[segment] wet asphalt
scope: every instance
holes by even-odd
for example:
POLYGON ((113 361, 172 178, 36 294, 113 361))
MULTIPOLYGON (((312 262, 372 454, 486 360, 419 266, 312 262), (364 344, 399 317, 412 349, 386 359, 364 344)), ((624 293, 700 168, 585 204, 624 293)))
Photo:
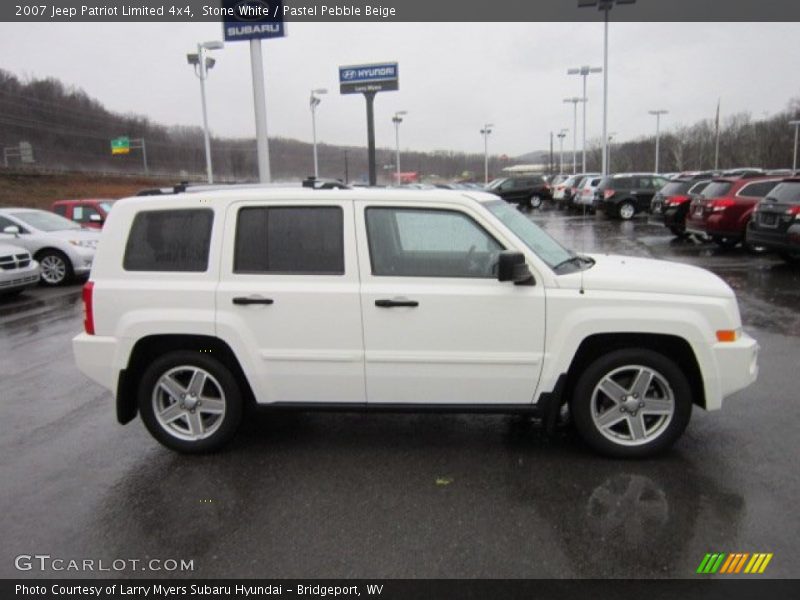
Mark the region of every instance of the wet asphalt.
POLYGON ((116 423, 111 395, 84 377, 74 366, 69 340, 83 327, 79 285, 54 290, 36 289, 14 300, 0 300, 0 577, 123 576, 401 578, 692 577, 706 552, 771 552, 775 555, 763 577, 798 577, 800 470, 800 395, 796 385, 800 361, 800 269, 785 266, 778 258, 672 238, 664 229, 647 224, 643 216, 625 224, 598 216, 572 216, 547 208, 530 216, 573 249, 671 259, 710 268, 736 289, 746 329, 761 343, 761 374, 757 384, 727 400, 719 413, 695 411, 687 432, 667 455, 646 461, 618 461, 593 456, 568 427, 548 437, 538 425, 520 417, 435 415, 268 414, 247 421, 235 442, 219 455, 183 457, 158 446, 138 419, 123 428, 116 423), (63 559, 193 559, 193 572, 19 572, 13 558, 21 554, 46 554, 63 559))

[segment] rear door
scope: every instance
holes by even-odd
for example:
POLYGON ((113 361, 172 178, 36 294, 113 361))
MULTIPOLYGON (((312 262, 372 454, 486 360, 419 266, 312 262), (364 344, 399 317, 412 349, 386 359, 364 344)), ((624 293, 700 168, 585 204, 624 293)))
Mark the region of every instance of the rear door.
POLYGON ((258 401, 264 403, 365 403, 362 327, 352 201, 346 200, 307 202, 271 200, 234 202, 227 210, 220 280, 217 293, 217 335, 238 344, 236 354, 248 360, 248 375, 258 401))
POLYGON ((531 404, 541 368, 544 348, 545 293, 540 278, 537 286, 516 285, 496 280, 496 263, 499 252, 510 247, 478 213, 433 202, 395 205, 358 201, 356 211, 362 290, 366 379, 368 402, 378 404, 514 405, 531 404))

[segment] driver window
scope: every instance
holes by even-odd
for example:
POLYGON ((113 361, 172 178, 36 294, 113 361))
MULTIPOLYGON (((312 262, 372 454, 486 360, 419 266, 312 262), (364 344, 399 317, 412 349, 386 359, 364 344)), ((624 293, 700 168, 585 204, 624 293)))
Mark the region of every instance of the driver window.
POLYGON ((366 210, 366 222, 373 276, 384 276, 478 278, 495 278, 498 254, 505 248, 466 214, 455 211, 428 209, 370 208, 366 210))

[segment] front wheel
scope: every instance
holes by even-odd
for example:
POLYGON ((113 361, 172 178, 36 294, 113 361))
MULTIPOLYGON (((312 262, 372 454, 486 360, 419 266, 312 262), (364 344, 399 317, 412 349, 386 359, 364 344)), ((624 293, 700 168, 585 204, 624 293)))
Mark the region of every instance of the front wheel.
POLYGON ((174 351, 157 358, 144 372, 139 389, 138 401, 140 413, 147 428, 153 437, 168 448, 184 453, 203 453, 218 450, 233 437, 240 422, 242 411, 242 399, 240 390, 235 378, 227 367, 218 360, 195 351, 174 351))
POLYGON ((684 431, 690 419, 692 406, 692 391, 687 379, 675 362, 663 355, 647 349, 631 348, 611 352, 595 360, 580 376, 570 402, 570 409, 577 429, 583 439, 599 453, 620 458, 640 458, 664 451, 672 445, 684 431))
POLYGON ((54 250, 46 250, 37 256, 37 260, 39 261, 41 274, 40 279, 43 284, 50 286, 57 286, 65 284, 72 279, 73 273, 72 265, 68 257, 60 251, 54 250))
POLYGON ((620 205, 618 209, 618 213, 619 217, 623 220, 629 220, 633 218, 635 214, 635 206, 630 201, 625 201, 620 205))

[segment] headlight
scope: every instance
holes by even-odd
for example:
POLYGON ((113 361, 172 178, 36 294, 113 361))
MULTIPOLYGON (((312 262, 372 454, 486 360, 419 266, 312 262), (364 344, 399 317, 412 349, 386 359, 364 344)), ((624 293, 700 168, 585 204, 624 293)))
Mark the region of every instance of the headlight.
POLYGON ((97 240, 88 240, 82 239, 84 240, 69 240, 69 243, 76 246, 85 248, 96 249, 97 244, 97 240))

